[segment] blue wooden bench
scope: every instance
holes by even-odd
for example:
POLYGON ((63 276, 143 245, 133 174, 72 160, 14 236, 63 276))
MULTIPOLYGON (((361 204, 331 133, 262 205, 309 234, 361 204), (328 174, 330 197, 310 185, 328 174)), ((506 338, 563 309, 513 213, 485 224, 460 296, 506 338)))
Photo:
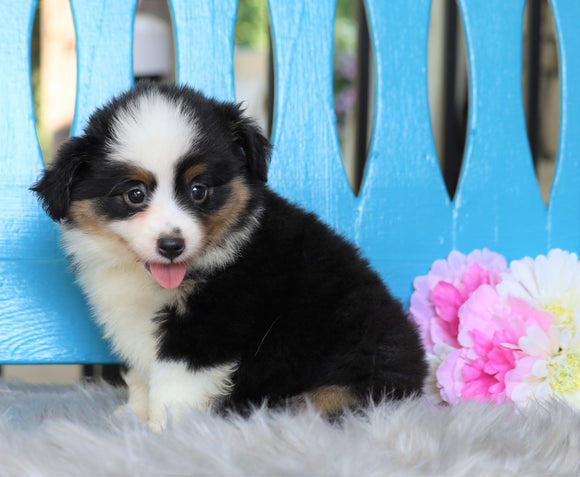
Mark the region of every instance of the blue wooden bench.
MULTIPOLYGON (((427 92, 427 42, 430 0, 366 0, 371 38, 376 64, 375 124, 361 194, 355 198, 345 177, 336 132, 332 93, 332 57, 335 0, 269 0, 275 57, 276 96, 273 138, 275 148, 270 175, 273 188, 313 211, 360 246, 397 296, 408 304, 414 276, 426 273, 432 261, 445 256, 454 248, 466 252, 483 246, 505 254, 509 259, 542 253, 554 247, 580 252, 580 90, 576 84, 580 76, 580 1, 555 0, 551 2, 558 32, 561 75, 561 137, 554 182, 548 206, 543 203, 534 173, 525 129, 521 89, 522 24, 524 0, 459 0, 467 41, 470 84, 470 108, 464 163, 455 200, 448 198, 437 161, 430 125, 427 92)), ((90 319, 88 309, 59 247, 59 232, 28 190, 44 165, 36 137, 30 86, 29 46, 36 0, 8 0, 0 2, 0 64, 3 70, 0 79, 0 363, 107 363, 116 361, 90 319)), ((114 94, 132 85, 132 26, 137 0, 71 0, 78 48, 78 93, 73 135, 81 130, 90 112, 114 94)), ((177 78, 219 98, 233 99, 233 35, 237 0, 170 0, 176 34, 177 78)))

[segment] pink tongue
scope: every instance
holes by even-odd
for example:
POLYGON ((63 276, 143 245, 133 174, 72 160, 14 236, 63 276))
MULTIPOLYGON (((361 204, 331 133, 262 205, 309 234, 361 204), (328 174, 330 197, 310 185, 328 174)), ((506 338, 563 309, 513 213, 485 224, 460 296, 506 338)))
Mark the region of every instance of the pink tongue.
POLYGON ((151 273, 156 280, 162 287, 170 289, 177 288, 183 280, 186 272, 186 268, 185 264, 179 263, 164 264, 154 263, 149 263, 151 273))

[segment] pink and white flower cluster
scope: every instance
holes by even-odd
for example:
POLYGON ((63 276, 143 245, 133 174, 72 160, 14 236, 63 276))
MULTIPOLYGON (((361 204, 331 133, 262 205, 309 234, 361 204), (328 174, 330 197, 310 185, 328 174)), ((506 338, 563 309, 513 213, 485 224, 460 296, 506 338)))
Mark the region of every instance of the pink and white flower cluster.
POLYGON ((456 403, 463 399, 488 400, 495 402, 512 401, 522 405, 556 396, 580 407, 580 263, 576 254, 557 249, 533 259, 529 257, 513 261, 508 268, 505 258, 499 254, 485 249, 472 251, 468 256, 453 250, 446 260, 435 260, 428 274, 415 279, 410 311, 419 328, 432 370, 426 391, 449 403, 456 403))

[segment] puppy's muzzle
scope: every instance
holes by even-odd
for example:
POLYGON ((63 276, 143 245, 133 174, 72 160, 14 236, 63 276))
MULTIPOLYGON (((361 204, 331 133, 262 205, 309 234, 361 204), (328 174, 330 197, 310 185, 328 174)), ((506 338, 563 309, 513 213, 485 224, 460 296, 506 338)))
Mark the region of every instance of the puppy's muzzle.
POLYGON ((157 248, 160 255, 168 259, 172 260, 178 257, 184 251, 185 247, 185 242, 183 238, 175 237, 166 237, 164 238, 159 238, 157 242, 157 248))

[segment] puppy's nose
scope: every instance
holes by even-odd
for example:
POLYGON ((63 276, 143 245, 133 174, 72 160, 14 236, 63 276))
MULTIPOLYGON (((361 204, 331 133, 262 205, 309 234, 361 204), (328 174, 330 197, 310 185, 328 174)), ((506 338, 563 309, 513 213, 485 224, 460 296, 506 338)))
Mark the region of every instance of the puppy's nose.
POLYGON ((175 238, 168 237, 164 238, 159 238, 157 242, 157 247, 159 252, 162 256, 171 260, 179 256, 183 251, 185 247, 185 243, 184 239, 180 238, 175 238))

